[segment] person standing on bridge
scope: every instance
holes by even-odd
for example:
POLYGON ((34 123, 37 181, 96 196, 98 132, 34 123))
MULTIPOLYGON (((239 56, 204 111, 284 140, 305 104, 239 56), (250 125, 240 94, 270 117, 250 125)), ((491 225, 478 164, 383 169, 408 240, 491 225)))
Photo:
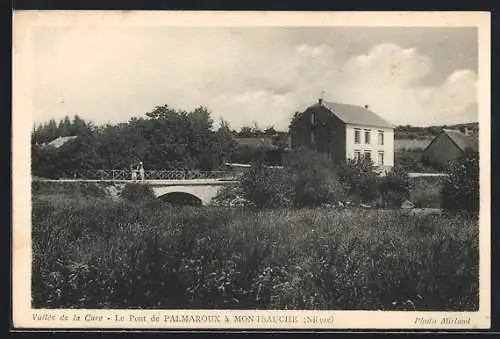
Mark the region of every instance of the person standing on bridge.
POLYGON ((139 171, 139 178, 142 182, 143 181, 145 177, 145 173, 143 165, 143 164, 142 160, 139 164, 138 173, 139 171))
POLYGON ((132 165, 130 166, 131 172, 131 179, 132 181, 136 181, 137 179, 137 172, 135 168, 134 169, 134 165, 132 165))

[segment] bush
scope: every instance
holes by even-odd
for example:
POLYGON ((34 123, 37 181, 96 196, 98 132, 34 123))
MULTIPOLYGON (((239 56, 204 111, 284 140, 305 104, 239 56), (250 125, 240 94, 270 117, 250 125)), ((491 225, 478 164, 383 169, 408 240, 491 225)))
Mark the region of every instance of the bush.
POLYGON ((244 173, 241 179, 241 185, 243 196, 254 204, 259 208, 271 208, 291 206, 294 200, 294 187, 292 179, 289 173, 281 168, 271 168, 266 166, 263 161, 257 161, 252 164, 251 168, 244 173))
POLYGON ((284 164, 288 171, 289 170, 293 177, 295 193, 295 198, 294 205, 298 207, 315 206, 332 203, 343 200, 344 196, 344 190, 342 186, 339 182, 335 170, 331 161, 324 156, 308 149, 296 150, 286 156, 284 164))
POLYGON ((404 200, 408 199, 410 194, 410 185, 409 178, 407 172, 403 168, 399 167, 393 167, 389 173, 385 176, 380 179, 379 190, 383 204, 387 207, 400 207, 404 200))
POLYGON ((442 177, 420 177, 418 178, 413 178, 412 181, 410 193, 410 201, 418 208, 441 208, 441 190, 443 179, 442 177))
POLYGON ((153 190, 150 186, 146 184, 129 183, 125 185, 119 196, 126 201, 137 203, 135 202, 150 201, 156 198, 153 190))
POLYGON ((423 157, 421 149, 403 149, 395 152, 395 166, 404 168, 407 172, 429 172, 431 173, 440 172, 440 169, 435 166, 431 164, 423 157))
POLYGON ((241 185, 236 184, 229 186, 224 186, 218 193, 210 202, 210 206, 229 207, 255 207, 253 203, 243 197, 244 195, 241 185))
POLYGON ((360 200, 363 202, 372 202, 378 197, 378 184, 377 182, 378 174, 375 170, 373 163, 370 159, 363 158, 359 160, 350 159, 340 165, 338 174, 340 183, 344 186, 351 198, 355 200, 360 200))
POLYGON ((450 163, 446 171, 448 175, 445 179, 441 192, 441 204, 442 208, 450 212, 466 211, 467 212, 479 212, 479 156, 477 152, 467 150, 465 155, 456 161, 450 163))

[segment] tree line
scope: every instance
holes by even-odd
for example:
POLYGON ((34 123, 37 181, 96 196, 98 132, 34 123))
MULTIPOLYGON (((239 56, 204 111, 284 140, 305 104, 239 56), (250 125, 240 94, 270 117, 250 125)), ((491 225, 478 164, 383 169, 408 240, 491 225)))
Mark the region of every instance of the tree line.
POLYGON ((216 130, 210 111, 206 107, 200 106, 191 111, 177 110, 166 105, 157 106, 143 117, 130 119, 127 123, 109 124, 97 126, 76 116, 71 120, 68 116, 58 123, 53 119, 46 123, 36 126, 32 132, 32 172, 34 176, 49 177, 70 177, 82 170, 91 169, 126 169, 142 160, 148 169, 186 170, 216 170, 222 168, 236 146, 232 133, 227 122, 221 120, 220 125, 216 130), (74 136, 78 137, 58 148, 47 146, 47 143, 58 137, 74 136))

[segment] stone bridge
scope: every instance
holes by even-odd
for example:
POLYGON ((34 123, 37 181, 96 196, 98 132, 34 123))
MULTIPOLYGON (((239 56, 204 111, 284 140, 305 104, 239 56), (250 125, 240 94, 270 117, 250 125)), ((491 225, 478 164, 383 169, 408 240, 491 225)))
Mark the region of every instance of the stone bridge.
POLYGON ((111 185, 117 187, 120 192, 127 183, 145 184, 151 187, 156 197, 170 203, 194 205, 207 205, 218 193, 224 186, 233 185, 239 181, 228 179, 197 179, 165 180, 142 180, 135 181, 129 180, 73 179, 37 179, 34 181, 61 183, 91 183, 111 185))
POLYGON ((151 180, 139 181, 138 183, 148 184, 154 191, 156 197, 169 202, 179 202, 187 204, 206 205, 216 196, 223 187, 237 183, 237 181, 231 180, 205 179, 194 179, 192 180, 151 180))

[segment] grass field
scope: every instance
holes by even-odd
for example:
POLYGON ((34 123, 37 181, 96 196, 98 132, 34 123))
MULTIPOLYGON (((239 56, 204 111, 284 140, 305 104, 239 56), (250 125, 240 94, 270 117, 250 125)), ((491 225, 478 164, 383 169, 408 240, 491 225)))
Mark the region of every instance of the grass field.
POLYGON ((264 309, 441 310, 478 310, 478 219, 440 215, 415 215, 402 211, 309 209, 260 211, 218 208, 173 208, 154 201, 143 205, 111 201, 96 191, 94 197, 86 192, 87 198, 77 192, 56 191, 51 194, 35 194, 33 200, 33 251, 32 300, 34 308, 187 308, 264 309))

